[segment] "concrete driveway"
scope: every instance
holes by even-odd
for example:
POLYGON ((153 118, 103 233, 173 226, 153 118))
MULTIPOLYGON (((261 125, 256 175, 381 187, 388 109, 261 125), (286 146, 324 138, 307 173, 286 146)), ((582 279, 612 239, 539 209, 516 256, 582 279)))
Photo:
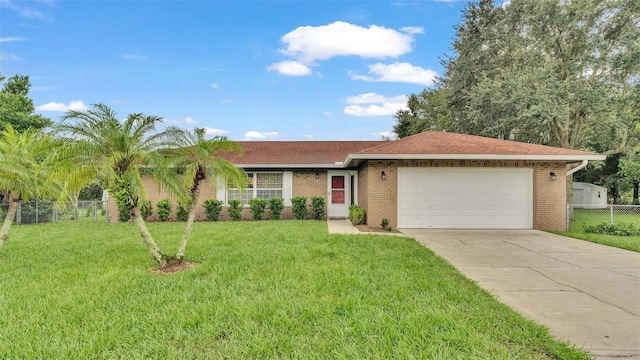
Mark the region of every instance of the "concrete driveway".
POLYGON ((640 253, 623 250, 534 230, 456 230, 402 229, 402 231, 447 260, 466 276, 523 315, 547 327, 558 338, 572 343, 588 351, 597 359, 640 359, 640 253))

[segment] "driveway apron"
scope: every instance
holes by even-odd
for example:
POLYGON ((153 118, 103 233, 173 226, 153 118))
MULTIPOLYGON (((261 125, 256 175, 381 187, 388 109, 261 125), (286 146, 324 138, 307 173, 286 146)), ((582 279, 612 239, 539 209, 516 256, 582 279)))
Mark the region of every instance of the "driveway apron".
POLYGON ((552 334, 562 340, 568 341, 588 351, 595 359, 640 359, 640 253, 610 247, 534 230, 455 230, 403 229, 401 230, 448 261, 466 276, 493 294, 500 300, 525 316, 549 328, 552 334))

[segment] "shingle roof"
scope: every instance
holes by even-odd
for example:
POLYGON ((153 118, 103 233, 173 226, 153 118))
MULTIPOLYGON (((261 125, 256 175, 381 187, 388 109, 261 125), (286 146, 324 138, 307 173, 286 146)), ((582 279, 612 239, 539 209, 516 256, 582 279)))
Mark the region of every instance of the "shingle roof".
POLYGON ((604 156, 589 152, 555 147, 446 132, 429 131, 394 141, 244 141, 238 142, 243 148, 245 154, 220 154, 225 158, 242 167, 248 168, 253 167, 277 168, 294 167, 302 168, 319 167, 329 167, 340 168, 355 166, 367 159, 493 159, 562 160, 571 161, 594 160, 604 160, 604 156))
POLYGON ((453 154, 522 155, 595 155, 594 153, 542 145, 532 144, 456 133, 433 131, 428 131, 395 141, 385 142, 376 146, 361 150, 357 154, 453 154))
POLYGON ((294 165, 301 166, 322 165, 326 166, 340 164, 345 160, 348 154, 355 153, 367 148, 382 144, 385 141, 240 141, 239 143, 242 147, 244 151, 244 155, 230 154, 221 155, 236 164, 246 167, 246 165, 268 165, 272 166, 283 165, 294 165))

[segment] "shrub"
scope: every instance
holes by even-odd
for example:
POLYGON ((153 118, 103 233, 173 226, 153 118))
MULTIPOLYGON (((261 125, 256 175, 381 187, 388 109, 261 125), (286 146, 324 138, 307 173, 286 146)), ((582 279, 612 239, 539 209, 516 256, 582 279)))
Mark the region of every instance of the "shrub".
POLYGON ((159 201, 158 201, 156 205, 156 210, 158 218, 161 221, 166 221, 169 219, 172 205, 170 200, 168 199, 163 199, 159 201))
POLYGON ((254 198, 249 201, 250 212, 254 220, 261 220, 263 219, 267 202, 265 199, 259 198, 254 198))
POLYGON ((98 183, 92 183, 87 185, 81 189, 78 195, 78 200, 101 200, 103 192, 102 186, 98 183))
POLYGON ((313 218, 317 220, 322 220, 325 216, 325 199, 322 197, 315 196, 311 198, 312 214, 313 218))
POLYGON ((205 215, 208 221, 218 221, 221 210, 222 210, 223 202, 219 200, 215 199, 207 199, 203 204, 203 205, 205 209, 205 215))
POLYGON ((143 201, 140 206, 140 209, 142 218, 146 220, 152 213, 152 205, 150 201, 143 201))
POLYGON ((49 201, 31 201, 27 202, 22 202, 20 207, 21 223, 27 224, 36 222, 36 209, 37 211, 37 219, 38 223, 48 222, 52 220, 54 202, 49 201), (37 210, 36 207, 36 202, 37 204, 37 210))
POLYGON ((349 208, 349 218, 353 225, 357 225, 364 224, 366 219, 366 213, 364 209, 363 208, 356 205, 351 205, 349 208))
POLYGON ((232 220, 237 221, 241 219, 242 217, 242 204, 240 200, 235 199, 233 200, 229 200, 229 206, 228 211, 229 215, 232 220))
POLYGON ((389 219, 385 218, 383 218, 381 222, 381 226, 383 229, 387 231, 391 230, 390 226, 389 225, 389 219))
POLYGON ((303 196, 299 196, 291 198, 292 205, 292 209, 295 219, 300 220, 304 219, 306 216, 308 211, 306 203, 307 199, 307 197, 303 196))
POLYGON ((176 219, 179 221, 187 221, 189 213, 188 212, 186 208, 179 204, 177 207, 176 212, 176 219))
POLYGON ((605 234, 609 235, 622 236, 640 236, 640 227, 635 227, 635 224, 618 223, 614 224, 610 224, 606 222, 601 223, 596 225, 585 225, 583 230, 587 233, 605 234))
POLYGON ((269 203, 268 206, 270 210, 269 218, 272 220, 279 220, 281 217, 282 212, 284 208, 284 199, 276 197, 269 199, 269 203))
POLYGON ((89 217, 93 216, 95 209, 95 207, 93 203, 89 203, 85 210, 85 217, 89 217))

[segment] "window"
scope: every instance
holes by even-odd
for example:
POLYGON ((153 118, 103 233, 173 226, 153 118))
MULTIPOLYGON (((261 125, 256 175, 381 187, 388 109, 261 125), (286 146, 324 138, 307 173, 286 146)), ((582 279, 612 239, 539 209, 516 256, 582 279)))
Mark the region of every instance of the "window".
POLYGON ((253 198, 258 198, 269 199, 275 197, 283 198, 283 173, 247 172, 248 178, 247 187, 243 192, 235 188, 229 188, 228 193, 227 200, 239 199, 245 206, 253 198))

